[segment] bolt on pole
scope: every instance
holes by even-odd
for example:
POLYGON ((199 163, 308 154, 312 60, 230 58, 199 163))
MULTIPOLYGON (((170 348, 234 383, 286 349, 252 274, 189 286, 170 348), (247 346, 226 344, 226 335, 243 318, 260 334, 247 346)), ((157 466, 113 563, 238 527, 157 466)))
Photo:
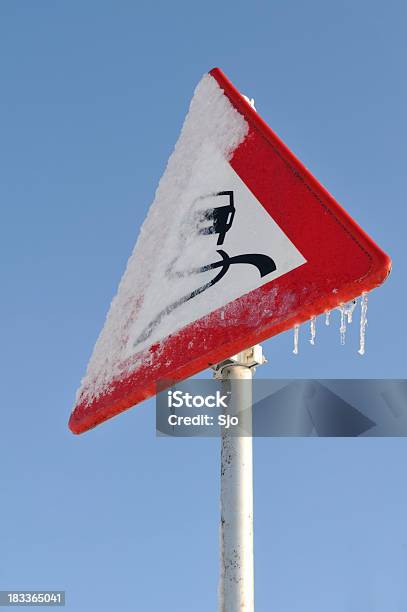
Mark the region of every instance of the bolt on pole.
POLYGON ((254 612, 254 565, 253 542, 253 463, 252 440, 252 379, 255 368, 265 362, 261 346, 257 345, 222 362, 213 368, 215 378, 222 380, 223 384, 230 393, 230 398, 225 414, 239 417, 239 427, 245 435, 237 436, 228 430, 223 430, 221 445, 221 502, 219 612, 254 612))

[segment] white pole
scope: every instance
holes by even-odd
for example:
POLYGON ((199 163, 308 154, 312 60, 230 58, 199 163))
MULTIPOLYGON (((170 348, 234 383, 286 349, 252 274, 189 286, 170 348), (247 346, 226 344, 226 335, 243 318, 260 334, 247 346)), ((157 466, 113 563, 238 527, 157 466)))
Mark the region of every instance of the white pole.
POLYGON ((247 435, 239 437, 230 433, 232 428, 223 430, 221 448, 221 512, 220 535, 220 558, 221 562, 219 592, 219 612, 254 612, 254 567, 253 544, 253 467, 252 444, 252 377, 255 366, 264 362, 261 347, 257 346, 246 350, 217 365, 215 369, 215 377, 221 379, 231 394, 225 414, 239 417, 239 425, 247 435))

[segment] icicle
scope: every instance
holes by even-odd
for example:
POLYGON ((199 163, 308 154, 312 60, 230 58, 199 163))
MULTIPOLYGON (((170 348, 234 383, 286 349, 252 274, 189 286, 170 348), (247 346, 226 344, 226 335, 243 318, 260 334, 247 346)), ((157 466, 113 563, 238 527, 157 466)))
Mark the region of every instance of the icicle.
POLYGON ((351 324, 352 322, 353 311, 355 310, 357 303, 357 299, 354 299, 347 303, 344 307, 345 311, 345 315, 347 316, 347 320, 348 324, 351 324))
POLYGON ((300 325, 296 324, 294 326, 294 346, 293 353, 296 355, 298 355, 299 334, 299 326, 300 325))
POLYGON ((367 316, 368 298, 367 294, 363 293, 361 300, 361 305, 360 328, 360 347, 358 352, 361 356, 365 354, 365 340, 367 321, 367 316))
POLYGON ((344 305, 342 305, 337 309, 339 309, 341 314, 340 327, 340 341, 341 345, 345 345, 346 328, 345 309, 344 305))
POLYGON ((316 317, 314 316, 312 316, 310 322, 310 331, 311 335, 310 340, 311 345, 315 345, 316 327, 316 317))
POLYGON ((325 312, 325 323, 328 327, 330 324, 330 319, 331 311, 329 310, 325 312))

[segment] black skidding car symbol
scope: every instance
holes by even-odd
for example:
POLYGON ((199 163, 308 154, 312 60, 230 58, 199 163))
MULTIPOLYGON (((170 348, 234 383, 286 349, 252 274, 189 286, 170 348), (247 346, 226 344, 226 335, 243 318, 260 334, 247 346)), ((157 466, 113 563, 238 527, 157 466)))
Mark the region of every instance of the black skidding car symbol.
MULTIPOLYGON (((212 270, 217 271, 215 275, 169 304, 155 316, 143 330, 134 343, 134 347, 149 338, 153 331, 161 322, 168 315, 183 304, 196 297, 215 285, 226 275, 232 265, 249 265, 257 268, 261 279, 276 270, 276 262, 268 255, 257 253, 249 253, 232 256, 222 249, 215 250, 219 257, 216 261, 196 267, 190 265, 185 261, 182 269, 177 268, 178 261, 183 257, 184 253, 181 247, 179 254, 172 260, 168 264, 165 275, 168 280, 174 280, 194 276, 198 278, 200 274, 208 272, 212 270)), ((233 191, 226 190, 199 197, 198 200, 204 204, 210 202, 211 206, 197 210, 193 215, 194 231, 199 235, 218 235, 217 245, 223 245, 226 234, 231 227, 235 216, 234 195, 233 191), (220 206, 213 206, 213 199, 219 197, 220 206), (221 202, 226 200, 227 204, 221 202)), ((182 239, 185 243, 189 236, 181 231, 182 239)))

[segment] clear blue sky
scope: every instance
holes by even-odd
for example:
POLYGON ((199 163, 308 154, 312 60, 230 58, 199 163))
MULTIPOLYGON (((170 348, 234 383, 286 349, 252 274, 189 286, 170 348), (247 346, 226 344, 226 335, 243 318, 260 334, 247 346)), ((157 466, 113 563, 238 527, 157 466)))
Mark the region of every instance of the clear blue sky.
MULTIPOLYGON (((394 270, 387 284, 371 295, 366 357, 357 356, 357 328, 341 348, 338 329, 320 327, 315 348, 303 341, 298 358, 292 355, 291 333, 264 343, 269 362, 259 373, 262 377, 405 377, 406 329, 402 322, 406 290, 405 142, 406 136, 405 23, 407 16, 404 2, 351 1, 139 2, 103 0, 2 0, 0 7, 0 94, 2 397, 0 417, 0 589, 67 589, 67 609, 76 612, 148 611, 205 612, 216 610, 219 502, 219 440, 155 438, 153 401, 149 401, 83 436, 74 438, 66 426, 75 391, 168 157, 177 137, 194 88, 203 73, 218 64, 244 93, 255 98, 258 111, 358 221, 393 258, 394 270)), ((259 439, 255 441, 256 612, 404 612, 407 605, 407 439, 259 439)))

